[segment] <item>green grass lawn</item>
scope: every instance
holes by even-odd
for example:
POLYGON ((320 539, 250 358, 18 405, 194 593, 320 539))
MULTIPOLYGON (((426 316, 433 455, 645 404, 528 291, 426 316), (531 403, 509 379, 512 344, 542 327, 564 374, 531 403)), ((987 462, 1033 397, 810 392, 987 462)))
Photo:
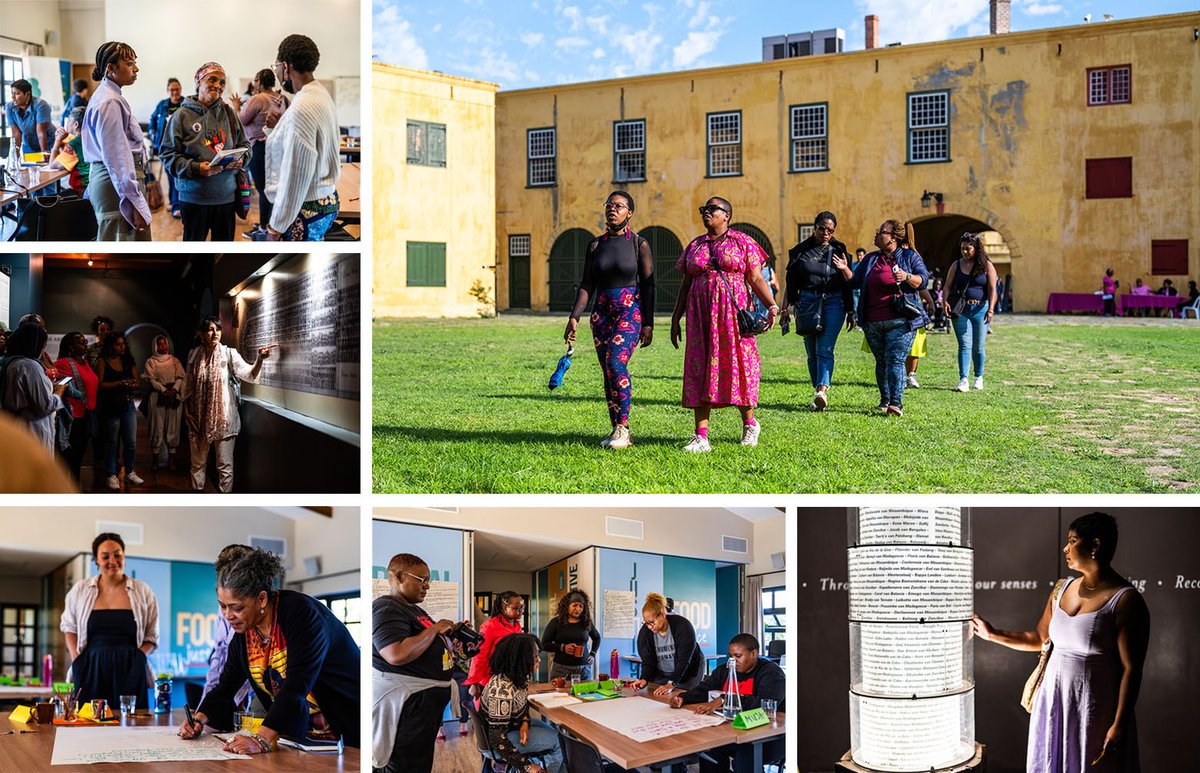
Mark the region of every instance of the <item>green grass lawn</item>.
POLYGON ((958 394, 954 335, 930 334, 918 375, 922 388, 905 392, 903 419, 877 415, 873 359, 861 349, 861 332, 841 334, 829 408, 821 414, 806 410, 812 396, 802 339, 773 330, 759 338, 762 374, 758 417, 763 430, 758 448, 740 448, 741 422, 736 408, 714 411, 710 431, 713 453, 694 455, 679 450, 693 432, 692 413, 680 406, 682 353, 669 346, 666 321, 661 319, 654 345, 636 353, 631 363, 634 394, 631 425, 635 446, 623 452, 604 451, 597 443, 610 432, 601 376, 585 321, 565 386, 551 393, 545 385, 562 348, 562 315, 468 320, 377 320, 373 331, 373 480, 376 493, 525 493, 530 492, 703 493, 982 492, 1164 492, 1200 490, 1200 324, 1175 321, 1003 316, 987 345, 986 390, 958 394))

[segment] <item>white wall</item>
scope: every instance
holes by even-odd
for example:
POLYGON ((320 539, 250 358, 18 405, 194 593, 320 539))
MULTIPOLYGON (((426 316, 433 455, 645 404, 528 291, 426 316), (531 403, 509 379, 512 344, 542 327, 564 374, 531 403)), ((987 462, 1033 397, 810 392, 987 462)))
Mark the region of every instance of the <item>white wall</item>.
MULTIPOLYGON (((60 56, 62 39, 60 13, 58 0, 3 0, 0 4, 0 17, 3 21, 2 28, 5 36, 43 45, 43 56, 60 56), (60 32, 58 43, 52 46, 45 46, 45 35, 47 30, 55 30, 60 32)), ((24 53, 22 44, 6 39, 0 39, 0 53, 20 55, 24 53)), ((10 96, 6 94, 3 100, 7 102, 10 96)))
POLYGON ((59 11, 61 20, 60 49, 58 56, 75 64, 85 64, 94 65, 96 52, 107 39, 105 35, 105 13, 103 0, 62 0, 59 11))
POLYGON ((107 0, 104 11, 106 40, 119 40, 132 46, 138 54, 139 79, 123 91, 138 120, 146 123, 158 101, 166 96, 166 79, 174 76, 182 82, 185 95, 194 93, 194 74, 203 63, 216 60, 226 68, 228 83, 226 93, 242 79, 251 79, 258 70, 273 66, 280 41, 291 33, 311 36, 322 54, 315 75, 328 82, 339 76, 360 76, 360 0, 121 0, 107 0))
POLYGON ((292 548, 293 568, 288 577, 289 582, 299 581, 307 577, 303 560, 311 556, 319 556, 321 560, 321 575, 352 571, 352 573, 290 586, 310 595, 324 595, 358 590, 360 586, 360 510, 356 507, 333 507, 333 518, 315 515, 295 522, 295 540, 292 548))
POLYGON ((746 570, 746 574, 759 574, 775 571, 770 559, 773 553, 786 552, 785 516, 782 513, 777 517, 754 522, 754 535, 752 547, 752 560, 746 570))

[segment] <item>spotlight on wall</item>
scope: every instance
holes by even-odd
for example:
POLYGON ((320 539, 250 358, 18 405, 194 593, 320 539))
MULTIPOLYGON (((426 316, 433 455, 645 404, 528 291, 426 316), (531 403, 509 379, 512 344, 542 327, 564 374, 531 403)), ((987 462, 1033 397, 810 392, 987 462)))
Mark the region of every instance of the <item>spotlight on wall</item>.
POLYGON ((925 190, 921 198, 921 206, 926 209, 930 207, 932 202, 936 201, 939 205, 943 203, 943 194, 940 192, 933 192, 925 190))
POLYGON ((91 258, 87 260, 87 264, 90 268, 94 266, 94 262, 91 258))

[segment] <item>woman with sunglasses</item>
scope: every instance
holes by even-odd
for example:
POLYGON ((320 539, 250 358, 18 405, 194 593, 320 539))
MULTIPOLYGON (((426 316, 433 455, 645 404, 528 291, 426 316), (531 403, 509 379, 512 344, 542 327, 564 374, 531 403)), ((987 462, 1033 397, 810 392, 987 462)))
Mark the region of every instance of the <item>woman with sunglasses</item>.
POLYGON ((789 260, 786 271, 787 296, 781 319, 789 320, 791 308, 795 307, 797 335, 803 335, 810 378, 815 394, 809 409, 822 412, 828 404, 828 394, 834 366, 834 349, 843 323, 848 331, 855 326, 851 286, 833 264, 833 255, 838 254, 844 262, 850 259, 844 243, 832 238, 837 226, 837 218, 832 212, 824 211, 815 216, 813 234, 789 250, 789 260), (806 319, 819 322, 819 330, 810 326, 802 329, 806 319))
POLYGON ((884 221, 876 232, 874 240, 877 250, 865 256, 852 271, 844 257, 836 255, 832 259, 834 265, 851 285, 862 289, 856 313, 876 362, 876 379, 880 394, 879 412, 900 417, 906 378, 905 363, 913 344, 916 330, 928 324, 929 319, 916 294, 928 285, 929 273, 920 255, 908 246, 913 242, 906 223, 894 219, 884 221), (908 318, 898 307, 906 296, 920 310, 912 319, 908 318))
POLYGON ((655 290, 652 255, 647 240, 634 233, 630 225, 635 207, 633 197, 625 191, 613 191, 604 205, 606 232, 591 241, 586 250, 583 276, 578 287, 577 297, 564 332, 564 340, 569 346, 575 342, 579 318, 594 297, 591 325, 594 344, 603 374, 612 433, 600 442, 603 448, 624 449, 632 444, 629 423, 631 399, 631 382, 628 365, 636 347, 650 347, 652 339, 655 290))
POLYGON ((779 310, 759 269, 768 261, 763 249, 748 235, 730 228, 732 205, 724 198, 712 197, 699 209, 706 232, 689 243, 675 266, 684 275, 672 317, 670 341, 677 350, 682 333, 680 321, 687 316, 682 406, 694 410, 695 434, 682 449, 687 452, 711 452, 708 434, 711 409, 735 405, 743 416, 742 446, 757 446, 761 429, 753 413, 758 400, 760 365, 755 336, 741 336, 737 320, 737 310, 751 308, 751 291, 768 308, 767 331, 773 326, 779 310))
POLYGON ((431 773, 437 733, 451 694, 451 676, 454 666, 453 645, 448 637, 456 625, 448 619, 435 620, 418 605, 425 599, 431 584, 431 573, 427 564, 415 554, 401 553, 392 557, 386 570, 390 594, 375 599, 372 605, 373 727, 373 769, 390 773, 431 773))
POLYGON ((958 342, 958 361, 960 380, 954 391, 965 393, 968 389, 969 369, 973 363, 975 376, 974 388, 982 391, 985 360, 985 344, 997 300, 997 274, 994 266, 988 258, 978 235, 970 232, 963 234, 960 243, 961 257, 952 264, 948 274, 946 286, 950 288, 949 297, 943 304, 943 311, 952 317, 952 326, 958 342), (965 299, 962 314, 956 317, 950 314, 950 309, 961 298, 965 299))

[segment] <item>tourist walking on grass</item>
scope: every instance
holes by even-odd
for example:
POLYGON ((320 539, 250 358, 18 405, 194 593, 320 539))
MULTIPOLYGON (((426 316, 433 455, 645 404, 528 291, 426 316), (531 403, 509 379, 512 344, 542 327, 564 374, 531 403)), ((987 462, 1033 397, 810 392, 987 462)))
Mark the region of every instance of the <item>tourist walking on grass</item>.
POLYGON ((986 339, 997 301, 997 274, 994 266, 987 257, 978 234, 966 232, 960 240, 960 258, 950 266, 947 285, 950 289, 943 310, 950 316, 958 344, 958 363, 960 380, 954 391, 968 392, 969 367, 974 366, 974 389, 983 389, 986 339), (965 300, 957 317, 952 312, 961 298, 965 300))
POLYGON ((706 232, 689 242, 675 267, 684 274, 672 318, 670 340, 676 349, 682 334, 680 324, 686 313, 686 338, 682 406, 694 410, 695 434, 682 450, 689 452, 711 452, 708 432, 711 409, 737 405, 743 420, 742 446, 756 446, 761 431, 753 413, 758 400, 760 365, 755 336, 740 334, 737 318, 738 309, 751 309, 751 290, 768 308, 766 330, 772 328, 779 310, 759 269, 768 259, 761 247, 746 234, 729 228, 733 206, 724 198, 712 197, 699 209, 706 232))
POLYGON ((915 250, 903 245, 912 243, 908 224, 898 220, 886 220, 877 230, 874 240, 877 250, 865 256, 853 271, 842 256, 833 256, 834 265, 851 284, 861 290, 856 316, 863 327, 867 342, 875 358, 876 381, 880 392, 880 401, 876 408, 880 412, 902 417, 903 394, 906 383, 905 361, 912 347, 917 330, 927 325, 929 321, 917 293, 927 286, 929 273, 921 257, 915 250))
POLYGON ((611 428, 611 432, 600 444, 603 448, 622 449, 633 444, 629 427, 629 417, 632 395, 629 362, 636 348, 650 346, 652 341, 655 292, 652 256, 648 242, 632 230, 631 226, 635 205, 632 196, 624 191, 613 191, 604 204, 606 231, 591 241, 586 249, 583 275, 578 288, 576 300, 564 332, 564 340, 569 345, 574 344, 580 315, 586 310, 589 300, 594 298, 591 320, 592 335, 603 376, 611 428))
POLYGON ((834 349, 843 323, 848 331, 855 326, 850 284, 833 263, 833 255, 839 255, 843 261, 849 259, 846 245, 832 237, 838 224, 833 212, 823 211, 814 219, 814 233, 790 249, 786 272, 786 304, 780 316, 787 321, 793 314, 796 333, 803 336, 810 378, 815 393, 809 409, 822 412, 828 404, 828 394, 834 366, 834 349))

